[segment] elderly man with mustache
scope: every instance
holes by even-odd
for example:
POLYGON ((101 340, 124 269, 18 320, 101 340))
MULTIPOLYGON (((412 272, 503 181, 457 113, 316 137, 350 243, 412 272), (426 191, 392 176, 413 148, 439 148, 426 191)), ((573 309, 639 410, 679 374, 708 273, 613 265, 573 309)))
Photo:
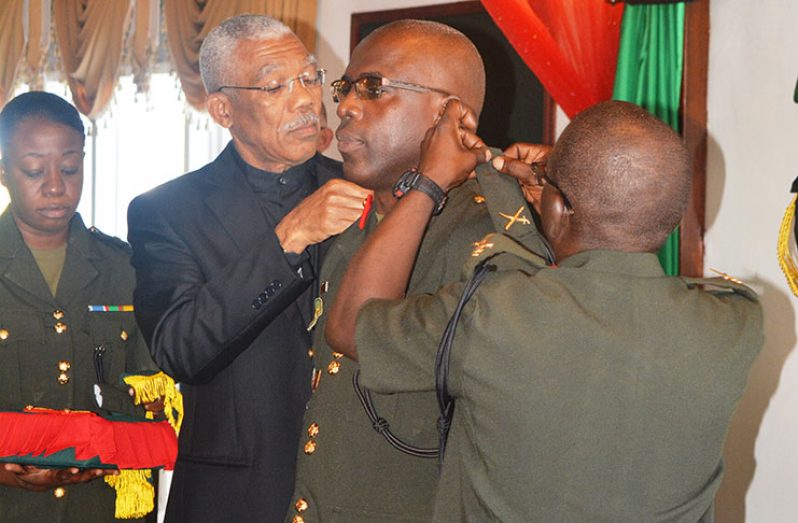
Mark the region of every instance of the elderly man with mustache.
POLYGON ((207 111, 217 123, 230 131, 232 141, 215 161, 134 199, 128 210, 129 234, 137 280, 134 301, 138 320, 157 364, 182 383, 186 406, 178 458, 166 512, 166 521, 280 521, 286 511, 293 487, 295 457, 304 408, 310 394, 311 371, 310 340, 306 327, 313 320, 312 286, 328 238, 346 229, 363 212, 363 201, 371 192, 339 178, 341 165, 316 153, 324 72, 289 27, 266 16, 243 15, 228 19, 208 34, 200 50, 200 68, 207 93, 207 111))

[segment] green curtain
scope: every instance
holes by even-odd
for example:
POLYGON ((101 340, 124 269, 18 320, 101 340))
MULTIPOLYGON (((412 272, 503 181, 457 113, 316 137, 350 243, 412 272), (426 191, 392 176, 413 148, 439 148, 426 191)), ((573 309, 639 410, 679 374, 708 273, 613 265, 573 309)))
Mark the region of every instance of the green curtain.
MULTIPOLYGON (((645 108, 679 132, 679 112, 683 63, 684 3, 663 5, 626 5, 623 16, 613 98, 634 103, 645 108)), ((679 275, 679 236, 677 228, 669 237, 659 253, 659 258, 667 275, 679 275)))

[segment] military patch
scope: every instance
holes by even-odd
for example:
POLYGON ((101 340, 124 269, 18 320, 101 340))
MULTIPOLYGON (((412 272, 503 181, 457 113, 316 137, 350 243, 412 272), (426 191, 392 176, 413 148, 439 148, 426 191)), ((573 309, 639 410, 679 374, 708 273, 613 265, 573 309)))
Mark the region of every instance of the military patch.
POLYGON ((737 279, 726 273, 713 268, 709 268, 713 273, 717 274, 723 279, 740 285, 744 285, 744 284, 741 280, 737 279))
POLYGON ((523 214, 525 208, 522 206, 512 215, 501 212, 498 213, 501 217, 507 220, 507 222, 504 227, 505 231, 509 230, 514 224, 518 223, 526 225, 530 225, 531 221, 523 214))
POLYGON ((471 254, 472 257, 479 257, 485 250, 493 248, 494 244, 490 240, 490 238, 486 238, 484 239, 473 243, 474 248, 471 254))

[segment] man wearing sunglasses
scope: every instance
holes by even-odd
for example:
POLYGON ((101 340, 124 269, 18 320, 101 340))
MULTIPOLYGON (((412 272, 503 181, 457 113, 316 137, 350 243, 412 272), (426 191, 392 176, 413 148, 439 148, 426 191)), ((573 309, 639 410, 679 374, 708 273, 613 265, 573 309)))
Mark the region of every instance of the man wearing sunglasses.
MULTIPOLYGON (((422 233, 435 204, 429 197, 414 192, 403 198, 352 260, 329 314, 327 338, 332 347, 360 361, 363 383, 385 393, 437 389, 444 400, 455 398, 434 515, 434 521, 635 522, 712 522, 713 500, 723 475, 723 442, 730 419, 745 388, 748 371, 763 342, 762 312, 755 291, 732 279, 666 277, 655 255, 686 208, 691 176, 688 154, 677 133, 642 108, 623 102, 605 102, 581 112, 562 133, 548 159, 546 172, 524 168, 505 158, 497 159, 499 166, 543 187, 539 205, 542 232, 550 243, 557 261, 555 265, 503 235, 491 235, 480 243, 461 278, 431 294, 405 295, 406 284, 422 233), (380 343, 364 335, 377 326, 384 332, 380 343)), ((477 137, 465 130, 473 116, 454 100, 424 145, 418 167, 444 191, 461 183, 487 153, 477 137)))
POLYGON ((312 320, 313 283, 320 268, 324 240, 339 233, 357 219, 368 191, 340 178, 340 164, 316 154, 324 73, 296 36, 282 23, 264 16, 243 15, 226 20, 207 35, 198 57, 211 118, 231 133, 232 141, 216 160, 202 168, 163 185, 135 199, 129 207, 129 233, 137 279, 134 301, 137 319, 159 366, 180 381, 185 400, 185 417, 180 435, 179 452, 166 513, 167 522, 281 521, 291 496, 298 436, 311 379, 310 339, 305 326, 312 320))
MULTIPOLYGON (((443 283, 457 277, 472 243, 497 227, 492 218, 504 226, 500 213, 531 218, 517 184, 493 172, 478 172, 479 183, 472 180, 448 195, 448 200, 412 168, 418 165, 420 144, 427 130, 434 125, 446 101, 456 97, 479 113, 484 99, 485 75, 482 60, 472 42, 461 33, 440 23, 405 20, 380 27, 359 43, 343 76, 331 83, 341 123, 336 132, 346 179, 374 191, 373 212, 336 239, 322 268, 317 303, 320 316, 314 328, 315 389, 308 407, 298 454, 297 485, 287 520, 295 523, 325 521, 429 521, 438 478, 436 404, 433 393, 379 394, 359 386, 357 364, 330 350, 323 336, 327 315, 324 310, 333 301, 348 262, 365 239, 379 229, 378 221, 390 214, 399 197, 408 192, 423 191, 436 201, 435 216, 427 229, 408 288, 414 292, 432 292, 443 283)), ((529 221, 510 231, 535 231, 529 221)), ((383 336, 379 328, 368 334, 376 340, 383 336)))

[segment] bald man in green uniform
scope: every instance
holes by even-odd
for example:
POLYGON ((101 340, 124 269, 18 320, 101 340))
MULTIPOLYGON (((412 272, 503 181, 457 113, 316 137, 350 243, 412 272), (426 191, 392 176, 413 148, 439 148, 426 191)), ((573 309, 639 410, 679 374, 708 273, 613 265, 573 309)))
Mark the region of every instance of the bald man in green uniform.
MULTIPOLYGON (((403 173, 418 164, 420 143, 448 98, 457 95, 478 111, 484 98, 484 65, 475 47, 464 35, 445 25, 431 22, 401 21, 380 28, 359 44, 342 79, 332 83, 341 121, 337 134, 345 178, 374 191, 374 209, 337 239, 327 255, 321 272, 313 348, 315 390, 308 407, 298 458, 296 489, 287 519, 296 523, 316 521, 430 521, 438 477, 436 420, 437 410, 435 396, 431 392, 384 395, 357 386, 358 364, 330 350, 322 334, 327 317, 323 310, 334 298, 350 257, 377 228, 381 217, 389 214, 396 202, 393 187, 403 173), (459 67, 447 67, 454 60, 459 67)), ((415 263, 409 287, 414 292, 432 292, 443 283, 457 278, 473 243, 497 227, 504 228, 513 215, 517 219, 507 232, 535 246, 538 238, 528 208, 516 182, 485 166, 479 171, 478 178, 451 192, 441 212, 432 219, 415 263)))
MULTIPOLYGON (((435 202, 415 190, 404 197, 351 261, 327 323, 327 340, 334 349, 360 359, 363 384, 382 393, 433 390, 436 384, 436 355, 444 330, 454 342, 441 355, 438 389, 454 397, 455 406, 434 513, 434 521, 681 522, 712 521, 713 498, 723 475, 723 444, 729 420, 744 389, 750 365, 763 343, 761 307, 754 291, 736 281, 716 279, 703 280, 665 276, 655 254, 684 211, 690 184, 689 157, 677 134, 640 107, 622 102, 605 102, 577 115, 556 144, 545 169, 511 169, 529 185, 534 178, 543 189, 540 199, 541 229, 557 257, 555 266, 501 234, 488 237, 478 245, 461 281, 444 287, 434 294, 416 294, 403 299, 409 268, 435 202)), ((462 127, 473 116, 455 100, 427 141, 418 169, 445 191, 458 184, 485 154, 477 138, 462 127)), ((501 158, 499 166, 508 170, 509 161, 501 158)))

